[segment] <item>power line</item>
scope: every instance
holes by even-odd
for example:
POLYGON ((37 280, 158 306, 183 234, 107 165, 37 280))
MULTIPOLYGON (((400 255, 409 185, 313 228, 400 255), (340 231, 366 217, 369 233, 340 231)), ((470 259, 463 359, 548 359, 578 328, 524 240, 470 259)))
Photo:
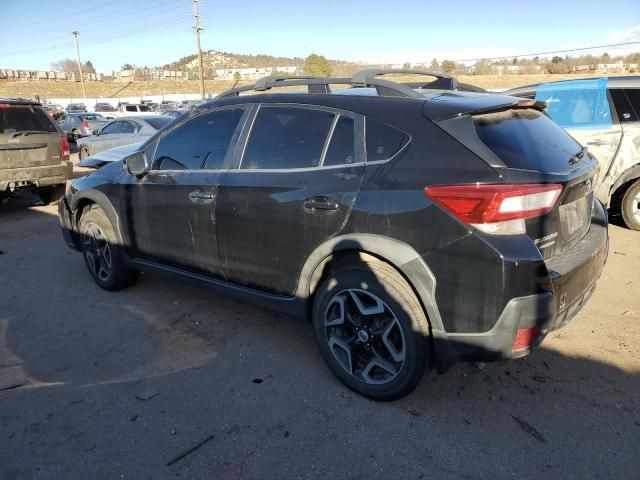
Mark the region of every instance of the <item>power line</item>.
POLYGON ((631 41, 633 42, 628 42, 613 44, 602 45, 570 49, 533 53, 492 57, 485 57, 469 59, 457 59, 451 61, 460 62, 468 62, 484 60, 494 60, 509 59, 523 57, 537 56, 581 51, 592 50, 602 48, 607 48, 640 44, 640 41, 631 41))

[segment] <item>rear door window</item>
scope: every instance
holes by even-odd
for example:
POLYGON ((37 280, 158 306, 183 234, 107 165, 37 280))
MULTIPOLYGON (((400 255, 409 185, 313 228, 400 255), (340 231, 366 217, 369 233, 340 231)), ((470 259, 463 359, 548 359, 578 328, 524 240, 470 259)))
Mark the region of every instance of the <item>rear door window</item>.
POLYGON ((256 116, 241 165, 242 169, 285 169, 314 167, 319 166, 323 151, 335 114, 330 112, 305 108, 270 106, 262 106, 256 116))
POLYGON ((323 166, 340 165, 355 163, 355 130, 354 119, 344 116, 340 116, 335 126, 323 164, 323 166))
POLYGON ((225 165, 225 160, 230 151, 233 139, 245 110, 241 108, 234 108, 215 111, 200 115, 187 121, 169 132, 160 139, 155 155, 153 165, 153 169, 175 170, 194 169, 222 169, 225 165))
POLYGON ((579 144, 559 126, 540 111, 533 109, 512 109, 472 116, 476 132, 479 138, 510 168, 551 172, 565 171, 570 161, 581 149, 579 144))
POLYGON ((37 107, 29 105, 18 105, 0 104, 0 133, 9 134, 23 131, 44 132, 57 132, 55 126, 44 111, 37 107))
POLYGON ((137 112, 137 106, 131 105, 127 106, 126 105, 125 110, 128 112, 137 112))
POLYGON ((375 161, 386 160, 392 157, 397 153, 409 142, 410 138, 408 134, 385 123, 367 117, 366 122, 366 140, 367 162, 375 161))
POLYGON ((607 94, 607 78, 602 79, 580 80, 574 80, 563 82, 556 82, 538 85, 535 100, 547 102, 547 114, 563 128, 608 129, 612 127, 612 120, 611 111, 607 94))

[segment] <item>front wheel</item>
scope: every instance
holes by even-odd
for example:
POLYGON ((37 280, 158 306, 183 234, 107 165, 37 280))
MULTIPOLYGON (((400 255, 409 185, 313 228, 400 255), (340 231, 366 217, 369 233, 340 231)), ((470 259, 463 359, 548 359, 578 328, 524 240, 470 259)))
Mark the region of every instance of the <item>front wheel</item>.
POLYGON ((82 160, 90 156, 91 154, 89 147, 86 145, 81 145, 80 149, 79 150, 79 159, 82 160))
POLYGON ((421 380, 430 361, 431 344, 426 316, 408 283, 389 265, 379 261, 367 262, 361 261, 340 267, 329 274, 318 288, 314 299, 313 318, 315 338, 321 353, 331 370, 346 386, 363 395, 378 400, 394 400, 409 394, 421 380))
POLYGON ((114 228, 103 210, 96 206, 94 206, 81 216, 79 227, 81 238, 82 253, 87 267, 95 282, 104 289, 113 291, 125 288, 135 283, 138 277, 139 271, 131 270, 126 263, 121 247, 118 243, 114 228))
POLYGON ((640 230, 640 179, 637 179, 626 191, 622 199, 621 206, 621 211, 624 221, 628 228, 635 230, 640 230))

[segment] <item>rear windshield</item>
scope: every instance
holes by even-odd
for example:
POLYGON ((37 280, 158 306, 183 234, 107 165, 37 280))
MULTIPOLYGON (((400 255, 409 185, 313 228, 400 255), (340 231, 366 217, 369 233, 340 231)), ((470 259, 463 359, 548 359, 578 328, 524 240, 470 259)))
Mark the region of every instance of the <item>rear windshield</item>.
POLYGON ((478 115, 473 116, 475 129, 478 136, 504 163, 507 167, 511 168, 552 172, 559 171, 565 171, 570 161, 581 149, 580 145, 560 127, 540 111, 533 109, 512 109, 503 111, 478 115))
POLYGON ((106 118, 101 115, 97 114, 87 114, 79 116, 82 120, 91 121, 106 121, 106 118))
POLYGON ((26 105, 16 105, 7 107, 0 107, 0 134, 8 134, 25 131, 42 132, 57 132, 56 128, 45 112, 38 107, 26 105))
POLYGON ((162 128, 168 124, 173 122, 174 118, 168 116, 165 118, 153 118, 145 119, 146 122, 151 125, 154 129, 158 130, 162 128))

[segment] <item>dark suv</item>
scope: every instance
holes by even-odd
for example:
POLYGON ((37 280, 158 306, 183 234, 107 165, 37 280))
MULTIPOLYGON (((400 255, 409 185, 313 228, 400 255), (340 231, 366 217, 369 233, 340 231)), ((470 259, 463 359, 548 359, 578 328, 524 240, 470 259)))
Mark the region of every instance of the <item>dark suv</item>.
POLYGON ((356 392, 377 399, 396 399, 412 391, 432 363, 441 373, 456 361, 490 361, 524 356, 551 331, 566 324, 589 299, 608 253, 607 215, 592 189, 598 162, 540 110, 544 106, 530 100, 457 90, 455 80, 438 74, 437 84, 398 84, 382 77, 389 71, 364 71, 351 78, 264 79, 253 86, 229 91, 187 113, 144 144, 136 153, 71 183, 59 210, 65 241, 81 252, 95 281, 108 291, 133 285, 140 270, 154 269, 201 281, 235 295, 311 320, 321 354, 337 377, 356 392), (305 85, 308 91, 243 95, 246 91, 305 85))
POLYGON ((73 169, 72 164, 69 160, 69 144, 64 134, 49 115, 43 109, 40 103, 21 99, 0 99, 0 199, 17 190, 32 190, 40 196, 44 203, 51 203, 56 201, 64 194, 66 181, 72 177, 73 169))

